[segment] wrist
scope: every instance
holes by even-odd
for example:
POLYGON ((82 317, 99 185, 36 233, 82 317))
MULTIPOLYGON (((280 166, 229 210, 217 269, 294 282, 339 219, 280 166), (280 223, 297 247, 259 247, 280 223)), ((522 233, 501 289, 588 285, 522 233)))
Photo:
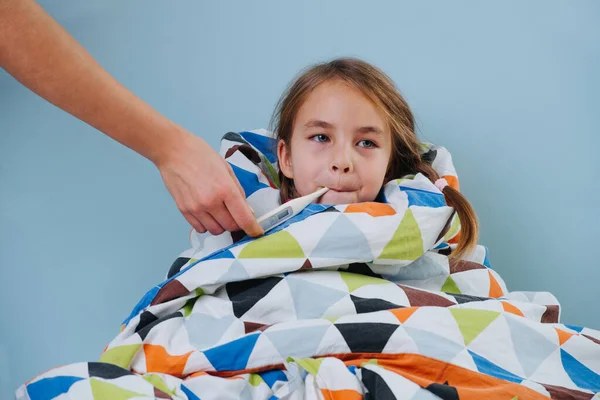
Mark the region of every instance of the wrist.
POLYGON ((148 159, 158 168, 170 162, 177 154, 181 154, 181 149, 188 137, 191 133, 187 131, 175 123, 168 120, 164 127, 157 127, 156 140, 151 140, 152 144, 148 150, 146 157, 148 159))

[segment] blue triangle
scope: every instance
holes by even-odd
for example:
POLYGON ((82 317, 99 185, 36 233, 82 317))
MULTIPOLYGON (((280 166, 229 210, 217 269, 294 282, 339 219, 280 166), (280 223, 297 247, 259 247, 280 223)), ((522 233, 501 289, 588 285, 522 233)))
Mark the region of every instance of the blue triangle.
POLYGON ((205 259, 209 259, 214 260, 216 259, 229 258, 233 259, 235 257, 231 251, 229 250, 225 250, 227 251, 222 251, 216 254, 210 256, 205 259))
POLYGON ((216 345, 225 332, 233 323, 236 319, 234 316, 230 315, 219 318, 214 317, 210 315, 199 313, 193 313, 185 320, 184 324, 188 333, 190 343, 201 352, 204 349, 210 348, 216 345))
POLYGON ((450 363, 465 347, 458 344, 439 335, 423 330, 404 326, 404 330, 413 340, 417 346, 420 354, 450 363))
POLYGON ((270 370, 263 372, 258 372, 261 377, 269 387, 269 388, 273 388, 274 384, 279 381, 282 382, 288 382, 288 379, 286 375, 282 370, 278 370, 274 369, 275 370, 270 370))
POLYGON ((329 324, 319 324, 321 325, 301 327, 265 332, 267 337, 278 351, 283 358, 292 357, 311 357, 315 356, 319 345, 330 326, 329 324))
POLYGON ((235 165, 231 163, 229 163, 236 177, 243 188, 245 193, 245 196, 248 197, 258 190, 264 188, 270 187, 259 181, 258 176, 254 173, 250 172, 235 165))
POLYGON ((27 387, 27 393, 32 400, 49 400, 59 396, 60 395, 68 392, 71 386, 78 381, 83 380, 84 378, 72 376, 57 376, 55 377, 45 378, 29 384, 27 387))
POLYGON ((306 319, 321 318, 328 308, 347 295, 347 293, 321 285, 313 283, 303 279, 295 278, 292 276, 285 278, 292 296, 297 318, 302 320, 306 319))
POLYGON ((277 143, 276 139, 270 137, 247 131, 245 131, 238 133, 251 144, 267 158, 269 162, 273 163, 277 161, 277 157, 276 153, 277 147, 277 143))
POLYGON ((583 330, 583 327, 572 325, 564 324, 564 326, 568 327, 570 329, 575 331, 579 333, 583 330))
POLYGON ((205 351, 204 354, 215 369, 217 371, 222 371, 241 370, 245 369, 249 358, 260 334, 249 334, 233 341, 213 348, 205 351))
POLYGON ((247 271, 239 260, 235 260, 230 266, 226 273, 219 277, 218 281, 222 283, 227 283, 232 282, 241 281, 251 278, 247 271))
POLYGON ((511 337, 515 350, 515 354, 521 365, 527 377, 531 376, 546 359, 557 349, 557 345, 551 342, 543 335, 533 328, 526 326, 522 323, 517 321, 517 317, 509 316, 504 317, 511 332, 511 337))
POLYGON ((200 400, 200 398, 195 395, 191 390, 187 388, 183 382, 182 382, 180 386, 181 389, 186 395, 189 400, 200 400))
POLYGON ((444 195, 440 193, 435 193, 420 189, 409 187, 404 187, 400 185, 400 190, 408 195, 408 207, 415 206, 419 206, 435 208, 443 207, 447 205, 445 199, 444 195))
POLYGON ((485 358, 475 353, 470 350, 468 351, 475 363, 479 372, 483 373, 490 376, 516 383, 521 383, 523 379, 512 373, 494 364, 485 358))
POLYGON ((573 382, 580 388, 590 390, 595 393, 600 391, 600 376, 577 360, 571 355, 561 348, 560 350, 562 363, 565 370, 573 382))
POLYGON ((373 260, 371 249, 366 238, 360 229, 355 226, 345 214, 341 213, 326 232, 310 255, 312 257, 335 258, 359 260, 373 260))

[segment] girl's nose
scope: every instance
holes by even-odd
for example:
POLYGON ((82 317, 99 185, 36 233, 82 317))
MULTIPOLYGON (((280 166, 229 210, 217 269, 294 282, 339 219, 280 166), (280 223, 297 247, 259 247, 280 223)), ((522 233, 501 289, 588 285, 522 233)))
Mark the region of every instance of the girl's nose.
POLYGON ((340 163, 338 163, 333 165, 332 166, 332 170, 335 172, 342 171, 340 172, 346 173, 350 172, 350 166, 347 166, 340 163))
POLYGON ((346 174, 352 171, 352 161, 350 155, 346 149, 341 149, 335 153, 332 158, 331 167, 332 172, 337 173, 342 173, 346 174))

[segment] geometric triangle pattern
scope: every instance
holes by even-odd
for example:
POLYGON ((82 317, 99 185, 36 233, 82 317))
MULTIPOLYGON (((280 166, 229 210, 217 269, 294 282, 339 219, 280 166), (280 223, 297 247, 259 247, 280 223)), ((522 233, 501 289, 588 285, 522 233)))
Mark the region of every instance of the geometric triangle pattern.
POLYGON ((373 258, 369 244, 362 231, 344 214, 340 213, 319 241, 317 245, 311 253, 309 257, 317 257, 336 258, 354 260, 370 260, 373 258), (349 241, 352 245, 348 245, 349 241))
POLYGON ((419 226, 411 210, 408 208, 392 238, 385 247, 379 257, 380 259, 391 260, 415 260, 423 254, 423 240, 419 226))
POLYGON ((532 326, 530 327, 525 324, 526 320, 522 318, 515 318, 509 317, 506 321, 510 329, 511 339, 515 349, 515 353, 527 377, 531 376, 539 366, 552 352, 556 350, 556 343, 553 343, 540 333, 532 326))
MULTIPOLYGON (((146 398, 351 398, 462 399, 477 398, 530 399, 543 398, 591 398, 600 391, 600 331, 559 323, 560 303, 548 292, 509 292, 499 274, 490 267, 487 248, 479 246, 462 262, 450 258, 461 226, 435 185, 421 173, 388 182, 382 189, 376 203, 348 205, 312 205, 260 238, 192 232, 190 248, 178 256, 166 280, 150 288, 128 315, 114 339, 106 347, 98 362, 73 364, 48 370, 17 389, 17 399, 31 400, 55 398, 92 400, 146 398)), ((276 140, 268 131, 228 133, 222 141, 222 153, 240 181, 251 207, 259 212, 272 210, 280 204, 277 182, 276 140)), ((457 190, 458 182, 449 152, 443 147, 422 143, 423 158, 457 190)))
POLYGON ((457 323, 466 345, 468 346, 470 342, 474 339, 489 325, 500 315, 500 313, 493 311, 463 308, 451 308, 451 312, 457 323))

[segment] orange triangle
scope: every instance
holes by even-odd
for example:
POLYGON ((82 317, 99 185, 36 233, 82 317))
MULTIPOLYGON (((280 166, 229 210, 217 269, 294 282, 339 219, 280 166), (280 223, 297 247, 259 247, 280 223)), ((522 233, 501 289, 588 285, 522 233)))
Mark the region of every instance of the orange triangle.
POLYGON ((458 191, 459 191, 459 184, 458 179, 456 176, 450 175, 445 175, 441 177, 443 178, 447 181, 449 186, 458 191))
POLYGON ((403 325, 410 317, 419 307, 407 307, 405 308, 398 308, 389 310, 403 325))
POLYGON ((358 400, 363 399, 363 395, 356 391, 351 389, 337 390, 321 389, 321 393, 324 399, 329 400, 358 400))
POLYGON ((460 240, 461 235, 459 230, 459 232, 456 235, 447 241, 447 243, 452 244, 458 244, 460 240))
POLYGON ((488 270, 489 277, 490 281, 490 288, 488 297, 493 298, 497 298, 501 297, 505 294, 504 293, 498 282, 493 276, 490 270, 488 270))
POLYGON ((174 356, 169 354, 163 346, 158 345, 144 344, 143 347, 146 360, 146 368, 148 373, 154 372, 159 373, 163 373, 178 376, 182 376, 188 359, 193 351, 191 351, 185 354, 174 356))
POLYGON ((565 342, 573 336, 574 336, 574 334, 555 328, 554 328, 556 331, 558 335, 560 345, 562 346, 565 342))
POLYGON ((363 203, 359 203, 351 204, 347 206, 344 212, 347 213, 366 213, 374 217, 383 216, 395 215, 396 213, 395 209, 390 206, 389 204, 373 202, 365 202, 363 203))
POLYGON ((507 302, 503 301, 501 301, 501 303, 505 312, 511 313, 516 315, 524 317, 524 315, 520 309, 519 309, 515 306, 507 302))

